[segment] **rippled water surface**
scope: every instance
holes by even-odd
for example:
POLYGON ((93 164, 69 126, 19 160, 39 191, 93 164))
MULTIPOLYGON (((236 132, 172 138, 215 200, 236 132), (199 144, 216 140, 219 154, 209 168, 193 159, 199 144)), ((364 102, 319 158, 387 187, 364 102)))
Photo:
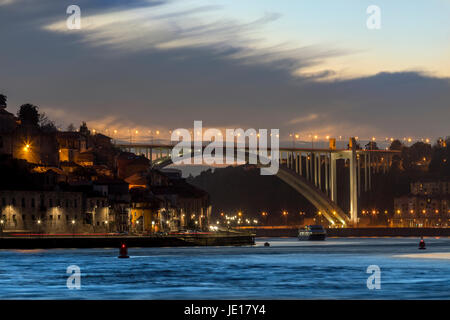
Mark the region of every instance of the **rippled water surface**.
POLYGON ((450 299, 450 238, 426 238, 427 250, 418 250, 418 239, 408 238, 367 238, 329 239, 324 242, 300 242, 293 238, 276 238, 272 239, 258 239, 256 246, 248 247, 145 248, 133 248, 129 249, 130 259, 117 259, 118 249, 64 249, 42 250, 0 250, 0 299, 243 299, 247 298, 254 299, 314 299, 318 298, 347 299, 450 299), (69 265, 78 265, 81 270, 81 290, 69 290, 66 285, 68 275, 66 271, 69 265), (368 290, 366 283, 369 276, 366 272, 368 265, 378 265, 381 270, 381 290, 368 290), (270 242, 270 247, 263 247, 265 241, 270 242))

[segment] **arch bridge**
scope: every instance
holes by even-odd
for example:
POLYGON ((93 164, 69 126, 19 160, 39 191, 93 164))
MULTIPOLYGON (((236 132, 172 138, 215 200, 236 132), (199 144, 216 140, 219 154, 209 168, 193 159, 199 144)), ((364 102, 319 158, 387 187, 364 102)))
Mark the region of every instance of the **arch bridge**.
MULTIPOLYGON (((336 149, 292 148, 283 148, 278 148, 279 156, 279 169, 276 176, 293 188, 311 202, 324 217, 328 220, 331 225, 340 226, 356 225, 358 221, 358 200, 363 192, 368 192, 372 190, 372 173, 386 173, 392 164, 393 157, 399 151, 377 150, 336 149), (344 160, 348 164, 350 180, 350 193, 350 209, 347 214, 337 203, 337 172, 336 168, 337 160, 344 160)), ((115 144, 121 150, 130 152, 147 157, 152 162, 152 168, 161 169, 172 164, 172 150, 175 145, 165 144, 136 144, 115 144)), ((248 163, 249 154, 255 153, 247 148, 245 152, 245 162, 248 163)), ((272 150, 268 147, 268 157, 270 158, 272 150)), ((258 163, 259 168, 265 166, 258 163)), ((194 157, 194 152, 191 152, 191 157, 194 157)), ((235 152, 239 151, 235 147, 235 152)))

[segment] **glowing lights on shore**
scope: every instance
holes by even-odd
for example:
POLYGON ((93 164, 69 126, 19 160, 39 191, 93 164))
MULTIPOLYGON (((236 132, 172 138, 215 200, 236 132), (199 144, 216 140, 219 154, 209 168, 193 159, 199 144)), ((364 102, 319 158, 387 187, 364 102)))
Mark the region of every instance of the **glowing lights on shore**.
MULTIPOLYGON (((224 222, 228 225, 232 224, 237 225, 256 225, 260 222, 256 219, 252 218, 244 218, 244 213, 243 215, 242 211, 238 211, 235 215, 229 215, 222 212, 221 214, 221 218, 225 220, 224 222)), ((267 217, 267 212, 264 211, 260 214, 264 217, 267 217)), ((217 221, 217 225, 219 225, 221 221, 217 221)))

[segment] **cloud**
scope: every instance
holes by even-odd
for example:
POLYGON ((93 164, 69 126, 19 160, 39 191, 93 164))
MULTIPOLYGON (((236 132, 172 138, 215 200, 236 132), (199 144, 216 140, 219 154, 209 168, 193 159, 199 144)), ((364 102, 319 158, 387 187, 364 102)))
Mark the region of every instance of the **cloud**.
MULTIPOLYGON (((307 76, 313 80, 326 80, 333 79, 339 72, 331 70, 322 70, 321 65, 325 63, 330 67, 329 60, 334 58, 351 54, 348 50, 326 48, 322 45, 309 45, 301 46, 297 44, 283 43, 275 43, 261 32, 265 26, 281 18, 281 14, 273 13, 267 13, 259 18, 245 22, 219 16, 220 7, 211 5, 197 5, 197 1, 183 0, 150 5, 129 9, 123 8, 113 9, 106 12, 82 16, 82 28, 79 33, 83 43, 98 47, 105 46, 113 49, 117 53, 127 54, 133 52, 158 50, 163 51, 187 48, 203 48, 222 55, 222 58, 230 59, 243 64, 270 64, 286 70, 294 76, 307 76), (308 74, 307 68, 317 70, 312 74, 308 74)), ((43 30, 69 35, 75 32, 66 28, 66 20, 58 20, 43 26, 43 30)))
POLYGON ((318 119, 319 117, 319 115, 317 114, 308 114, 310 115, 302 116, 290 120, 289 119, 288 124, 297 124, 301 123, 310 122, 318 119))
POLYGON ((4 6, 12 4, 13 2, 17 2, 17 0, 0 0, 0 6, 4 6))
POLYGON ((34 103, 64 127, 72 122, 77 125, 84 120, 92 128, 99 130, 123 130, 123 136, 129 136, 128 130, 168 132, 176 128, 191 128, 194 120, 203 120, 205 127, 228 128, 280 128, 283 139, 289 139, 289 133, 295 132, 307 138, 311 134, 323 136, 395 137, 414 136, 430 138, 448 134, 448 119, 450 115, 450 83, 448 78, 440 78, 420 71, 390 72, 348 78, 332 65, 341 58, 352 59, 352 52, 321 45, 269 42, 261 30, 272 24, 283 21, 278 15, 270 13, 244 21, 220 17, 218 7, 184 5, 184 2, 161 3, 137 1, 133 5, 90 7, 91 1, 79 0, 82 11, 82 30, 65 30, 65 6, 55 6, 53 1, 42 0, 41 5, 22 10, 20 5, 3 7, 0 11, 0 37, 4 44, 0 53, 2 80, 0 84, 0 92, 7 95, 9 112, 26 102, 34 103), (195 8, 204 8, 196 13, 195 8))

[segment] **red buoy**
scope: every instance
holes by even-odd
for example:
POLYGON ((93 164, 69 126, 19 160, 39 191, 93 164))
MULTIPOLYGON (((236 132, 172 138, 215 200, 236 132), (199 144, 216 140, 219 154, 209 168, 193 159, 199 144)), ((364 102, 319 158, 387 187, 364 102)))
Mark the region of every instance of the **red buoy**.
POLYGON ((419 249, 423 250, 426 249, 426 246, 422 236, 419 244, 419 249))
POLYGON ((118 258, 129 258, 128 253, 128 249, 126 245, 126 244, 122 243, 124 244, 121 244, 120 251, 120 256, 119 254, 118 258))

